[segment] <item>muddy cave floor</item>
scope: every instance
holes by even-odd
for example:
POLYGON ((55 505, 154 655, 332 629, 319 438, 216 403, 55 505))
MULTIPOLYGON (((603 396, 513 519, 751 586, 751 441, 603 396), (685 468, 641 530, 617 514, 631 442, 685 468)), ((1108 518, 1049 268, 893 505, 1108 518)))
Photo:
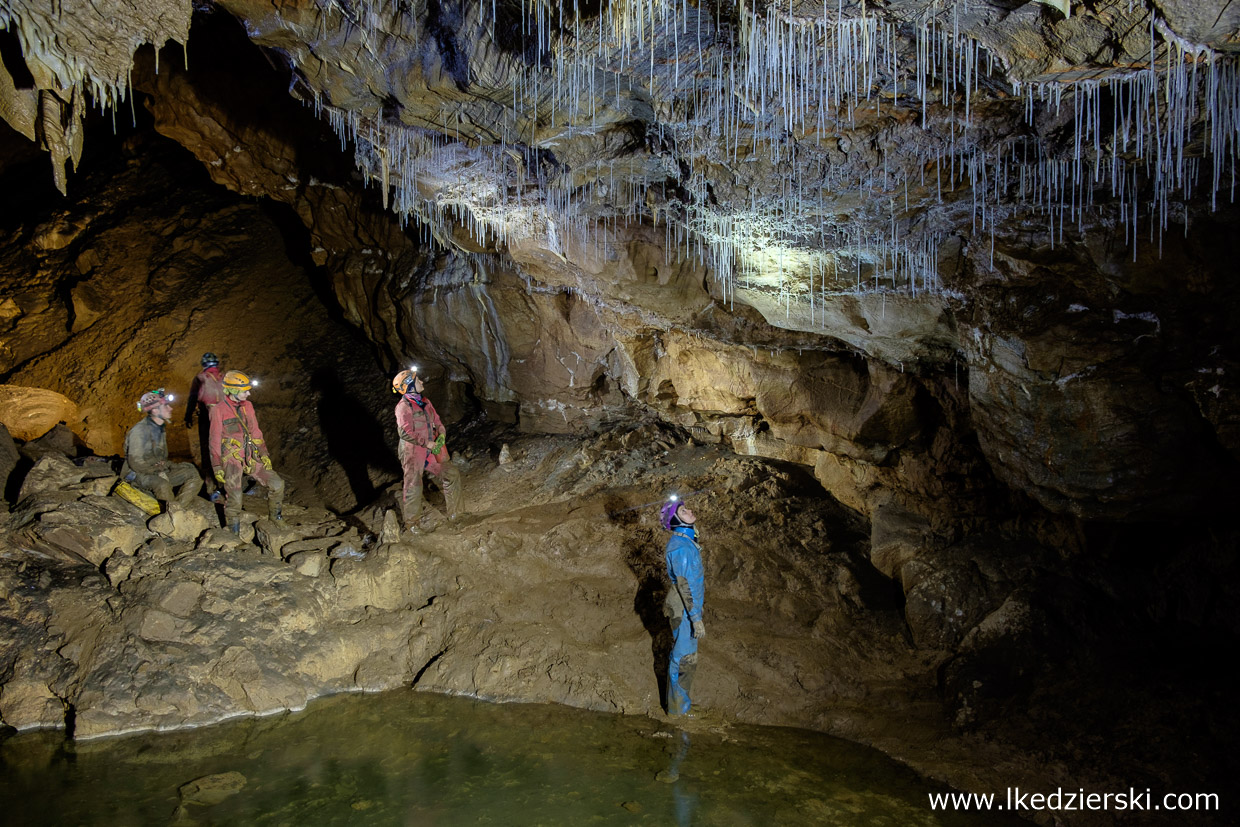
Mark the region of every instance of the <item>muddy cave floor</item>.
MULTIPOLYGON (((1221 790, 1236 768, 1226 746, 1236 724, 1210 642, 1126 637, 1097 630, 1063 646, 1063 655, 1030 664, 1023 681, 982 711, 967 729, 954 727, 938 678, 952 652, 916 650, 902 618, 900 592, 868 563, 868 527, 857 516, 830 500, 803 470, 694 443, 653 423, 589 438, 522 435, 508 428, 477 422, 454 429, 452 445, 464 474, 466 515, 455 525, 444 521, 440 492, 429 489, 428 535, 392 537, 398 479, 387 469, 348 473, 349 481, 379 492, 369 504, 336 514, 322 507, 323 485, 290 479, 285 543, 334 536, 346 539, 317 567, 305 568, 306 555, 272 549, 262 495, 248 499, 244 544, 231 546, 212 531, 193 545, 152 538, 134 553, 131 580, 194 563, 247 581, 251 568, 290 567, 340 591, 357 587, 351 565, 368 565, 370 580, 422 578, 392 601, 376 586, 354 606, 368 618, 382 608, 424 615, 414 633, 437 639, 406 665, 389 668, 368 687, 326 683, 306 694, 401 685, 497 700, 547 701, 661 718, 659 673, 668 641, 658 584, 664 535, 655 522, 658 505, 670 491, 684 492, 697 506, 706 558, 708 639, 704 641, 695 694, 700 717, 688 726, 723 729, 735 721, 813 728, 877 747, 932 778, 972 791, 1087 789, 1221 790)), ((37 601, 42 592, 103 591, 132 602, 140 599, 123 582, 101 591, 96 569, 30 555, 30 534, 12 526, 0 534, 0 579, 10 603, 37 601)), ((29 517, 29 502, 14 504, 10 527, 29 517)), ((141 720, 123 719, 122 728, 142 728, 141 720)), ((194 509, 210 515, 211 506, 200 499, 194 509)), ((356 492, 340 490, 341 501, 355 501, 356 492)))

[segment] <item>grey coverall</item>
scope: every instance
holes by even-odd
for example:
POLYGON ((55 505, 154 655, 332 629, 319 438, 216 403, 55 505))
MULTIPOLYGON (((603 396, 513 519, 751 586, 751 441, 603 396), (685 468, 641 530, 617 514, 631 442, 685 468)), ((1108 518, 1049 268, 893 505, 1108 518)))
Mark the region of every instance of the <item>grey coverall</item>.
POLYGON ((194 466, 189 463, 174 463, 169 461, 164 426, 157 424, 147 415, 130 429, 125 440, 125 461, 121 471, 122 478, 141 488, 151 492, 157 499, 166 503, 174 500, 181 505, 186 505, 194 499, 202 484, 202 480, 194 466), (180 490, 174 495, 174 488, 178 485, 180 490))

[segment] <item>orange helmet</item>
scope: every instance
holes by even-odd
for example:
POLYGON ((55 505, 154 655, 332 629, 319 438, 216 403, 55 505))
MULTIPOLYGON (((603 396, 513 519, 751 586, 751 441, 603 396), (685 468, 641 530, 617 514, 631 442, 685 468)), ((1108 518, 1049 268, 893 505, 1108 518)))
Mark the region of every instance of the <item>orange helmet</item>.
POLYGON ((393 379, 392 384, 392 389, 393 393, 404 395, 412 387, 417 377, 417 367, 414 366, 409 369, 400 371, 393 379))

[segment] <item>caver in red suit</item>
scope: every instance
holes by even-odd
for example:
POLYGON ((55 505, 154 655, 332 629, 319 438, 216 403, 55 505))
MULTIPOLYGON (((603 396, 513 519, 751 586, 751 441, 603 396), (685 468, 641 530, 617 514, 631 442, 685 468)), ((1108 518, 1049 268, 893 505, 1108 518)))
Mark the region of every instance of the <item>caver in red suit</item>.
POLYGON ((445 446, 446 431, 432 403, 421 392, 424 386, 414 371, 402 371, 393 382, 393 389, 402 395, 395 409, 399 439, 399 454, 404 476, 402 507, 402 519, 406 528, 416 531, 423 507, 423 474, 434 475, 444 494, 449 520, 456 520, 461 492, 460 472, 452 462, 445 446))
POLYGON ((224 399, 211 408, 210 452, 216 480, 222 483, 226 492, 225 517, 228 527, 239 533, 243 499, 243 480, 247 474, 268 488, 269 517, 273 520, 282 521, 281 511, 285 484, 281 477, 275 472, 249 396, 252 385, 247 376, 239 371, 230 371, 224 376, 224 399))
POLYGON ((210 410, 224 398, 223 379, 216 354, 209 352, 203 354, 201 363, 203 368, 193 381, 186 408, 184 423, 186 428, 192 427, 195 413, 199 413, 198 432, 202 464, 209 487, 214 487, 210 462, 210 410))

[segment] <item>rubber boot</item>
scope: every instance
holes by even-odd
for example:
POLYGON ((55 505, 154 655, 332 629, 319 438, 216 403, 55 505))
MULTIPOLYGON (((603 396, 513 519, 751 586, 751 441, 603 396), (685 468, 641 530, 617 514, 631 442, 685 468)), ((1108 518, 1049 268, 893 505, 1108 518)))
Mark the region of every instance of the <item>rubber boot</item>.
POLYGON ((272 521, 283 525, 285 522, 282 516, 282 508, 281 504, 271 505, 269 511, 269 517, 272 521))
POLYGON ((690 711, 692 694, 692 685, 696 673, 698 652, 694 652, 684 656, 680 661, 679 684, 684 694, 684 707, 676 710, 675 714, 693 717, 693 713, 690 711))
POLYGON ((231 531, 235 534, 239 536, 240 534, 240 519, 233 521, 229 527, 231 531))

